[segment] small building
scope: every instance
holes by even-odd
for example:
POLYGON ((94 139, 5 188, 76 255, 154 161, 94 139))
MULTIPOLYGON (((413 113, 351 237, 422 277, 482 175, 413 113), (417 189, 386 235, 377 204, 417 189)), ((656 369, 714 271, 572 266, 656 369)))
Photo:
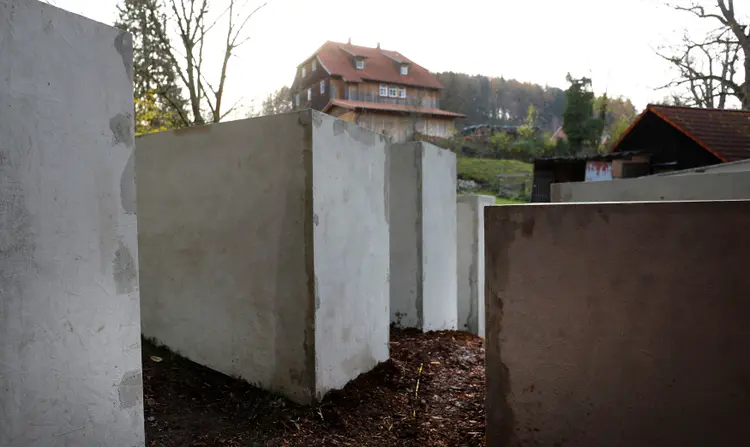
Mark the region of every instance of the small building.
POLYGON ((531 202, 551 202, 551 185, 557 183, 602 181, 623 178, 631 178, 645 175, 649 172, 650 160, 650 154, 643 152, 634 151, 593 155, 561 156, 534 159, 532 194, 531 202))
POLYGON ((651 174, 695 168, 750 158, 750 111, 718 109, 707 109, 671 106, 649 105, 645 109, 613 146, 612 152, 626 152, 641 151, 651 155, 651 174))
POLYGON ((319 110, 347 121, 389 136, 396 142, 419 139, 451 138, 454 133, 454 121, 464 115, 440 109, 439 97, 442 86, 428 70, 395 51, 366 47, 328 41, 298 66, 297 73, 291 89, 295 109, 310 108, 319 110))
MULTIPOLYGON (((648 105, 615 144, 609 153, 590 156, 561 156, 535 160, 532 202, 550 202, 550 184, 557 183, 602 181, 645 176, 704 167, 746 159, 750 159, 750 111, 717 109, 705 109, 671 106, 648 105)), ((562 129, 555 133, 562 138, 562 129)))

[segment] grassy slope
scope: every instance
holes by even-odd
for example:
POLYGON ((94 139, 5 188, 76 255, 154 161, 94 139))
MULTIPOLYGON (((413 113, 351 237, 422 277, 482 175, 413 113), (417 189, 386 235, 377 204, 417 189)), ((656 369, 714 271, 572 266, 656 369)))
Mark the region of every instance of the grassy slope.
MULTIPOLYGON (((482 185, 489 186, 498 181, 497 175, 501 174, 513 174, 522 173, 531 174, 533 170, 533 166, 529 163, 513 160, 505 160, 485 159, 465 157, 457 157, 457 175, 459 179, 472 180, 482 185)), ((496 197, 496 204, 517 204, 526 202, 506 198, 496 197)), ((478 191, 479 194, 492 195, 493 197, 496 193, 485 191, 478 191)))
POLYGON ((469 180, 473 180, 482 184, 487 184, 496 181, 498 174, 510 174, 523 173, 532 174, 533 166, 529 163, 513 160, 504 160, 486 159, 463 157, 457 157, 457 173, 459 178, 469 180))

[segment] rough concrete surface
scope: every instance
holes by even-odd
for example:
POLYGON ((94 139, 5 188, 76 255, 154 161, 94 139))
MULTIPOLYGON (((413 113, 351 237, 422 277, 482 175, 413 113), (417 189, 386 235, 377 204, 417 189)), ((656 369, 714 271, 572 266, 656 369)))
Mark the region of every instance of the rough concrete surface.
POLYGON ((455 154, 427 143, 415 142, 390 145, 390 184, 391 308, 391 321, 399 327, 414 327, 425 331, 455 329, 457 323, 456 230, 456 165, 455 154))
POLYGON ((342 385, 387 358, 388 266, 384 143, 380 137, 317 112, 306 111, 143 136, 137 141, 138 207, 140 230, 143 333, 192 360, 226 374, 241 377, 264 388, 282 393, 302 403, 342 385))
POLYGON ((134 192, 132 102, 132 55, 130 35, 34 0, 0 0, 0 445, 17 447, 36 446, 144 446, 138 271, 137 227, 132 202, 134 192))
POLYGON ((314 239, 314 264, 316 304, 315 320, 316 372, 316 391, 318 399, 329 390, 342 388, 351 380, 389 358, 389 291, 388 154, 383 136, 352 124, 313 112, 315 123, 313 130, 312 173, 314 239))
POLYGON ((750 247, 750 202, 696 202, 518 206, 492 207, 486 210, 487 302, 487 417, 489 447, 532 445, 619 446, 730 446, 750 444, 748 376, 750 364, 746 354, 750 333, 746 320, 750 280, 744 260, 750 247))
POLYGON ((495 204, 494 196, 478 195, 463 195, 457 197, 457 283, 458 329, 483 337, 485 336, 484 279, 484 208, 495 204))
MULTIPOLYGON (((750 172, 743 171, 714 173, 710 170, 706 173, 696 173, 680 175, 655 176, 591 183, 585 182, 552 184, 552 202, 615 202, 638 201, 673 201, 750 199, 750 172)), ((745 167, 744 163, 731 166, 738 170, 745 167)))

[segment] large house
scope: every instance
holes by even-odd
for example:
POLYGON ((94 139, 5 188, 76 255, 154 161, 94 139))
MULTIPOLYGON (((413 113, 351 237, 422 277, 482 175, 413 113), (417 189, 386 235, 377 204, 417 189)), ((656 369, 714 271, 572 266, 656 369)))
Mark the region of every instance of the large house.
POLYGON ((439 109, 439 94, 442 86, 430 72, 397 52, 380 49, 380 45, 372 48, 327 41, 312 55, 300 64, 291 90, 295 109, 312 108, 386 135, 398 142, 422 137, 433 138, 450 138, 454 132, 454 120, 465 115, 439 109))

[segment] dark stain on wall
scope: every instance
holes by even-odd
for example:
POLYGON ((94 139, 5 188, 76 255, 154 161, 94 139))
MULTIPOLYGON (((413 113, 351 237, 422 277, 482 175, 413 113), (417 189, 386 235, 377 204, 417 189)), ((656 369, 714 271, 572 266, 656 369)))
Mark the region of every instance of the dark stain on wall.
POLYGON ((120 240, 119 245, 113 260, 113 274, 116 286, 117 295, 127 294, 133 292, 137 283, 137 271, 134 259, 131 254, 128 248, 120 240))
MULTIPOLYGON (((23 287, 21 283, 23 276, 34 268, 35 236, 33 231, 30 213, 26 207, 24 186, 17 179, 18 166, 22 161, 14 159, 14 152, 0 146, 0 223, 0 278, 0 315, 10 315, 5 310, 13 297, 18 295, 23 287)), ((0 323, 3 328, 8 326, 0 323)))
POLYGON ((110 119, 110 127, 113 137, 113 145, 124 144, 129 147, 133 147, 134 140, 132 122, 132 115, 129 113, 120 113, 110 119))
POLYGON ((501 216, 488 212, 492 207, 485 207, 485 258, 486 278, 485 282, 486 330, 486 370, 500 373, 487 382, 487 395, 486 411, 487 429, 487 446, 500 447, 515 445, 515 417, 508 399, 511 389, 511 380, 509 368, 503 361, 500 343, 488 335, 502 332, 504 312, 503 294, 509 278, 509 257, 508 250, 520 227, 523 236, 528 238, 533 230, 533 218, 531 224, 516 222, 512 216, 501 216), (490 403, 489 396, 500 396, 499 401, 490 403))
POLYGON ((136 214, 136 186, 134 164, 134 153, 131 153, 121 176, 120 187, 120 194, 122 206, 126 213, 127 214, 136 214))
POLYGON ((132 36, 128 33, 124 31, 120 31, 114 41, 115 48, 120 55, 128 78, 131 83, 133 82, 133 55, 132 36))
POLYGON ((133 370, 126 373, 118 386, 118 395, 121 409, 125 409, 134 407, 142 402, 142 376, 141 371, 133 370))

